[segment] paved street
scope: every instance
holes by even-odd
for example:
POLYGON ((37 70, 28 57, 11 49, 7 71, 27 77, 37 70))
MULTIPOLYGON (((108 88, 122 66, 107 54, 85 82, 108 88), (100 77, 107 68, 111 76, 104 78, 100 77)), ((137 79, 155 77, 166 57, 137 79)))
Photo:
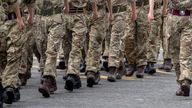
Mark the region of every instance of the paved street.
POLYGON ((27 86, 22 88, 21 93, 22 98, 19 102, 12 105, 5 105, 5 108, 192 108, 192 96, 187 98, 181 97, 177 97, 174 95, 177 88, 175 81, 175 77, 174 73, 166 73, 162 72, 158 73, 154 76, 147 76, 143 79, 136 79, 135 77, 127 78, 124 77, 123 80, 119 81, 115 83, 111 83, 106 81, 106 76, 102 74, 102 80, 99 85, 98 85, 93 88, 86 88, 86 81, 83 75, 82 77, 83 86, 82 88, 71 93, 63 89, 64 87, 64 82, 62 79, 62 71, 57 72, 59 73, 57 79, 58 85, 58 89, 56 93, 47 99, 42 97, 40 93, 38 93, 38 89, 40 78, 40 73, 38 73, 37 68, 33 68, 32 78, 28 82, 27 86))
MULTIPOLYGON (((106 81, 106 74, 102 72, 102 79, 99 85, 95 86, 91 88, 86 87, 86 80, 84 75, 81 75, 83 86, 81 89, 70 92, 64 90, 64 82, 62 78, 64 71, 58 70, 58 75, 57 79, 58 89, 54 95, 51 95, 51 98, 43 98, 41 94, 38 92, 38 88, 40 80, 40 74, 38 71, 38 64, 35 59, 34 65, 32 71, 32 78, 28 82, 27 86, 22 88, 21 93, 21 100, 18 102, 11 105, 4 105, 4 108, 192 108, 192 93, 190 97, 176 97, 175 92, 177 88, 177 85, 175 81, 175 72, 167 73, 162 71, 158 71, 157 75, 152 76, 146 75, 144 79, 136 79, 134 76, 129 78, 124 77, 123 80, 113 83, 106 81)), ((162 60, 162 50, 159 57, 159 62, 163 61, 162 60)))

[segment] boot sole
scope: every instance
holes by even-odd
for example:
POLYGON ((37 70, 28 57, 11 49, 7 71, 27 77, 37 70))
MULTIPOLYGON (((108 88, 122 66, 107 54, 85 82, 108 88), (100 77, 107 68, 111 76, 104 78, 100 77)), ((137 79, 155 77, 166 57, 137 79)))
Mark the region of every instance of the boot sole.
POLYGON ((115 78, 108 77, 107 80, 110 82, 116 82, 115 78))
POLYGON ((121 80, 122 78, 122 76, 120 75, 116 75, 116 79, 118 80, 121 80))
POLYGON ((129 72, 131 73, 126 74, 128 73, 125 74, 126 77, 130 77, 133 76, 134 72, 129 72))
POLYGON ((182 84, 181 89, 183 92, 183 96, 187 96, 186 97, 190 96, 190 88, 187 86, 185 85, 183 85, 182 84))
POLYGON ((156 73, 156 70, 151 70, 147 73, 151 75, 152 75, 156 73))
POLYGON ((45 90, 41 88, 39 88, 39 92, 41 93, 43 97, 48 98, 50 97, 50 93, 45 90))
POLYGON ((95 86, 95 82, 94 78, 91 77, 87 79, 87 87, 93 87, 94 84, 95 86))
POLYGON ((137 78, 144 78, 144 75, 136 75, 137 78))
POLYGON ((70 80, 66 80, 65 89, 69 91, 73 91, 74 87, 72 86, 74 86, 72 81, 70 80))
POLYGON ((14 98, 15 97, 13 92, 11 91, 7 91, 6 94, 7 99, 3 101, 7 104, 12 104, 14 101, 13 97, 14 98))

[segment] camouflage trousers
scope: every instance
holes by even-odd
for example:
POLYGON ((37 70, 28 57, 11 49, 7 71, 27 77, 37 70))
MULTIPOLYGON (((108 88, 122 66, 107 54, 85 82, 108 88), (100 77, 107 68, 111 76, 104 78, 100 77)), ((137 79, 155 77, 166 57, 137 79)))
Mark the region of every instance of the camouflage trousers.
POLYGON ((94 72, 98 72, 100 70, 99 68, 100 64, 100 60, 102 49, 102 43, 105 37, 106 29, 105 30, 106 26, 107 22, 106 23, 105 11, 106 10, 103 9, 99 10, 99 12, 100 18, 96 19, 94 19, 91 17, 89 17, 90 24, 89 39, 88 49, 86 61, 87 69, 86 67, 86 72, 90 71, 94 72))
POLYGON ((168 50, 170 54, 173 61, 177 77, 177 79, 178 83, 182 83, 182 81, 186 79, 191 80, 192 80, 192 61, 191 63, 192 57, 191 53, 192 47, 192 16, 179 16, 169 15, 168 17, 166 29, 167 29, 166 34, 166 36, 168 40, 168 50))
POLYGON ((27 25, 25 30, 21 32, 18 28, 18 26, 16 20, 7 20, 0 28, 1 30, 0 35, 4 37, 0 39, 2 43, 1 42, 1 46, 3 46, 5 51, 1 51, 5 54, 0 54, 1 55, 5 56, 6 60, 4 59, 1 60, 1 63, 3 63, 3 66, 1 66, 5 69, 3 69, 1 79, 2 77, 2 83, 3 87, 5 87, 9 86, 17 88, 19 86, 20 82, 18 76, 18 71, 21 66, 22 55, 26 52, 26 43, 28 42, 28 38, 27 31, 31 29, 31 28, 32 27, 27 25), (4 62, 6 61, 7 63, 4 62))
POLYGON ((123 42, 122 40, 125 32, 126 22, 124 19, 126 18, 126 12, 122 12, 118 13, 114 13, 114 18, 111 24, 112 26, 111 31, 111 35, 109 49, 109 67, 114 67, 119 68, 120 66, 120 61, 122 61, 123 57, 123 50, 124 52, 122 45, 123 47, 123 42))
POLYGON ((146 13, 147 15, 147 7, 139 7, 137 10, 138 17, 136 21, 137 22, 133 22, 131 18, 131 15, 128 15, 126 19, 127 24, 125 32, 125 51, 126 57, 128 60, 130 65, 131 64, 137 64, 137 66, 140 66, 147 65, 147 54, 146 45, 147 41, 148 33, 149 24, 148 23, 146 13))
POLYGON ((47 35, 48 39, 47 40, 46 59, 45 64, 43 75, 44 76, 51 76, 56 77, 56 68, 57 56, 61 43, 62 40, 64 35, 65 35, 64 18, 62 14, 59 14, 55 15, 49 16, 47 21, 48 26, 46 26, 46 30, 50 31, 49 32, 47 35))
POLYGON ((102 48, 103 46, 102 50, 103 54, 102 52, 103 56, 104 57, 108 57, 109 55, 109 50, 111 35, 111 31, 112 27, 110 24, 107 28, 106 33, 106 35, 103 41, 103 45, 102 48))
POLYGON ((170 54, 168 50, 168 37, 166 36, 169 36, 165 34, 169 34, 166 32, 168 32, 167 28, 169 24, 170 21, 168 20, 171 18, 168 18, 172 16, 168 14, 165 18, 164 16, 163 26, 161 27, 163 27, 162 31, 163 29, 162 33, 161 37, 162 35, 161 39, 162 37, 161 41, 162 39, 163 53, 164 59, 170 59, 171 58, 170 54))
POLYGON ((44 71, 44 67, 46 58, 46 56, 45 52, 47 48, 47 40, 48 30, 50 26, 52 23, 49 17, 42 16, 38 15, 36 15, 34 21, 35 22, 31 30, 29 30, 27 35, 29 35, 29 41, 26 47, 27 50, 22 57, 22 61, 21 66, 19 70, 19 73, 22 74, 31 74, 30 71, 32 67, 33 59, 33 53, 36 56, 39 63, 40 72, 42 72, 44 71))
POLYGON ((40 50, 39 41, 37 41, 37 38, 41 37, 40 36, 36 34, 36 30, 37 30, 36 28, 37 26, 35 22, 29 31, 28 29, 28 32, 25 34, 28 36, 28 40, 29 40, 25 47, 26 51, 22 56, 21 67, 19 69, 19 73, 22 74, 26 74, 30 75, 31 74, 31 70, 33 63, 33 54, 35 54, 35 56, 36 56, 39 63, 40 63, 40 59, 41 55, 40 54, 40 50))
POLYGON ((77 13, 74 14, 66 15, 65 20, 65 22, 67 30, 71 31, 72 41, 71 46, 71 50, 69 56, 68 67, 67 74, 77 74, 78 76, 79 72, 79 66, 81 62, 82 58, 82 51, 84 46, 85 38, 86 40, 86 35, 88 30, 87 25, 87 16, 82 13, 83 14, 75 14, 77 13))
POLYGON ((156 9, 154 13, 154 15, 155 19, 151 22, 150 23, 149 32, 148 30, 149 34, 147 38, 147 58, 148 62, 157 62, 157 59, 160 47, 161 39, 160 32, 161 34, 160 30, 161 32, 162 17, 161 18, 160 8, 158 9, 156 9))

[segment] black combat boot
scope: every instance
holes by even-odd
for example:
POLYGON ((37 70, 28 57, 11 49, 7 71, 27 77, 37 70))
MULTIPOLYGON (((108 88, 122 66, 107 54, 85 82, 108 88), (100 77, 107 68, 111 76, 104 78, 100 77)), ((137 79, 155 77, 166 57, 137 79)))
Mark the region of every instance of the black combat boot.
POLYGON ((9 104, 13 104, 11 103, 16 102, 20 100, 20 93, 18 88, 16 88, 8 86, 9 87, 5 87, 4 89, 3 96, 4 103, 9 104))
POLYGON ((120 80, 121 78, 122 80, 122 76, 125 75, 126 71, 126 63, 124 62, 120 62, 120 67, 117 69, 116 74, 116 79, 120 80))
POLYGON ((145 69, 145 73, 152 75, 155 73, 156 73, 155 62, 148 62, 148 63, 145 69))
POLYGON ((186 96, 186 97, 190 96, 190 89, 191 81, 189 80, 184 80, 181 85, 180 87, 176 92, 176 96, 186 96))
POLYGON ((81 81, 79 76, 74 74, 68 74, 67 77, 65 84, 65 87, 64 88, 69 91, 73 91, 73 89, 79 89, 81 86, 81 81))
POLYGON ((116 74, 117 68, 115 67, 109 67, 109 73, 107 79, 109 82, 116 82, 116 74))
POLYGON ((90 71, 89 70, 86 74, 87 78, 87 87, 93 87, 93 85, 97 85, 99 83, 100 79, 100 72, 95 72, 97 73, 90 71))
POLYGON ((0 85, 0 108, 3 108, 3 87, 1 82, 0 85))
POLYGON ((27 83, 27 81, 28 79, 26 74, 20 74, 19 72, 19 76, 18 74, 21 84, 21 86, 25 86, 27 83))
POLYGON ((55 78, 51 76, 44 76, 42 79, 42 81, 39 88, 39 92, 46 98, 50 97, 50 94, 57 90, 57 87, 55 78))
POLYGON ((158 68, 161 69, 162 69, 166 71, 167 72, 171 72, 173 66, 172 61, 171 59, 164 59, 164 63, 162 64, 163 65, 158 68))
POLYGON ((136 77, 139 78, 144 78, 144 71, 146 66, 139 66, 137 69, 136 73, 136 77))
POLYGON ((64 58, 61 58, 59 61, 58 66, 55 68, 63 70, 66 68, 64 58))
POLYGON ((173 66, 172 61, 171 59, 165 59, 164 64, 164 70, 167 72, 171 72, 173 66))
POLYGON ((128 77, 134 76, 133 75, 136 70, 136 66, 133 64, 131 64, 127 66, 129 67, 126 69, 126 71, 125 75, 128 77))

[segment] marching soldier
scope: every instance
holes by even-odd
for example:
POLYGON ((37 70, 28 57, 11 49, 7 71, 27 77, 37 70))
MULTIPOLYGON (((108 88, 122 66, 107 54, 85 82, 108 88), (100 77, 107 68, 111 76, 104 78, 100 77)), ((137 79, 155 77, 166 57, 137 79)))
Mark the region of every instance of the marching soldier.
POLYGON ((154 3, 154 18, 152 19, 150 19, 150 15, 148 19, 149 21, 149 25, 150 25, 148 30, 149 34, 147 40, 147 65, 145 71, 145 73, 152 74, 156 73, 156 70, 155 65, 157 61, 158 54, 160 46, 160 42, 161 38, 160 37, 160 33, 162 21, 161 8, 162 1, 160 0, 155 0, 154 3))
MULTIPOLYGON (((120 70, 123 64, 122 65, 123 61, 124 51, 123 47, 124 41, 123 37, 124 35, 126 24, 126 19, 128 3, 127 0, 112 0, 112 3, 113 19, 111 23, 111 36, 109 50, 109 75, 107 79, 107 80, 111 82, 115 82, 116 80, 116 75, 119 74, 120 74, 120 70)), ((129 0, 130 4, 131 2, 133 15, 135 17, 136 15, 135 8, 136 10, 135 1, 133 0, 129 0)))
POLYGON ((2 83, 4 90, 4 95, 3 93, 4 98, 4 102, 7 104, 11 104, 14 102, 18 101, 20 98, 19 85, 18 70, 20 66, 21 60, 24 51, 25 52, 26 51, 25 46, 28 40, 28 36, 26 34, 28 29, 29 30, 30 29, 33 21, 33 7, 35 0, 24 0, 20 2, 16 0, 1 0, 0 3, 2 7, 3 5, 4 12, 6 16, 2 23, 3 25, 0 26, 0 35, 4 37, 0 39, 6 39, 3 41, 3 45, 6 49, 6 53, 4 57, 7 59, 3 62, 2 78, 2 83), (28 8, 28 17, 27 21, 25 21, 23 15, 24 15, 23 10, 26 5, 28 8))
POLYGON ((41 49, 40 50, 42 55, 41 56, 42 57, 40 62, 42 62, 42 66, 40 67, 42 71, 42 78, 41 83, 39 87, 39 92, 45 97, 50 97, 50 93, 54 93, 57 89, 56 79, 56 69, 57 53, 60 47, 60 44, 62 39, 65 34, 65 31, 63 15, 63 0, 43 0, 41 1, 37 1, 37 7, 38 5, 40 10, 40 14, 41 15, 37 16, 37 22, 39 18, 39 22, 37 28, 37 34, 41 35, 40 41, 41 40, 42 40, 40 45, 41 49), (46 59, 45 56, 42 54, 46 54, 46 59))
MULTIPOLYGON (((99 65, 100 67, 100 58, 102 50, 102 43, 105 37, 105 35, 107 24, 108 23, 106 19, 106 7, 108 7, 108 10, 111 9, 111 5, 109 4, 111 4, 110 0, 94 0, 90 7, 92 7, 91 13, 91 15, 93 16, 89 17, 90 24, 89 39, 88 51, 87 54, 86 63, 87 67, 86 67, 87 85, 88 87, 92 87, 94 85, 98 84, 100 79, 100 70, 99 65), (106 3, 107 1, 107 5, 106 3)), ((111 10, 109 12, 109 19, 111 18, 112 14, 111 10)))
MULTIPOLYGON (((180 87, 179 88, 176 93, 177 96, 189 96, 190 94, 190 87, 192 80, 192 76, 191 74, 192 70, 191 63, 192 55, 191 57, 192 41, 192 20, 191 15, 192 15, 191 11, 192 7, 192 2, 189 0, 170 0, 169 3, 170 1, 169 13, 167 23, 169 23, 170 24, 166 26, 167 30, 166 33, 166 37, 168 37, 168 50, 170 54, 173 61, 176 72, 177 78, 178 83, 180 87)), ((149 13, 150 17, 153 17, 153 0, 150 0, 150 9, 149 13)), ((164 6, 163 13, 165 12, 168 1, 169 0, 164 0, 164 6)))
POLYGON ((136 77, 139 78, 143 78, 144 76, 144 71, 147 64, 147 53, 146 44, 148 35, 148 31, 147 31, 149 27, 146 14, 147 13, 148 5, 148 0, 138 0, 136 1, 137 11, 137 19, 135 23, 136 24, 130 23, 131 24, 127 26, 126 34, 124 35, 127 35, 125 40, 125 48, 126 56, 128 60, 129 64, 128 68, 126 71, 126 76, 132 76, 136 70, 136 77))

